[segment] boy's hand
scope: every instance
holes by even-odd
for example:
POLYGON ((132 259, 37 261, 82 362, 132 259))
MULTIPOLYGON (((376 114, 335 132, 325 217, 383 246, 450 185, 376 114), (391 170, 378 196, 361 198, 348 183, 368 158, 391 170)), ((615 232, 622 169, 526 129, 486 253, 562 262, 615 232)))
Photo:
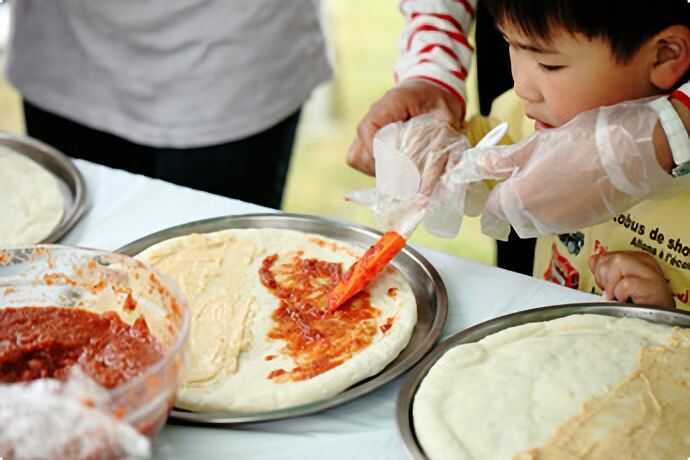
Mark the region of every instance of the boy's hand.
POLYGON ((601 223, 647 198, 667 188, 673 183, 673 179, 657 161, 652 135, 659 117, 646 101, 634 101, 588 111, 580 114, 561 127, 539 131, 520 144, 473 150, 463 156, 457 168, 452 173, 452 179, 459 183, 470 183, 485 179, 504 180, 490 194, 482 215, 482 231, 496 239, 507 239, 511 224, 521 238, 535 237, 550 234, 569 233, 591 225, 601 223))
POLYGON ((374 137, 378 130, 387 124, 399 121, 405 121, 413 117, 424 114, 431 113, 443 124, 447 124, 458 130, 461 128, 465 113, 465 105, 463 101, 444 89, 430 82, 412 79, 403 82, 390 90, 373 105, 357 127, 357 136, 349 149, 347 156, 348 165, 366 174, 373 176, 375 171, 372 145, 374 137))
POLYGON ((656 260, 647 253, 636 251, 618 251, 605 254, 596 254, 590 257, 589 265, 598 286, 602 289, 609 300, 616 300, 622 302, 633 302, 639 304, 659 305, 664 307, 675 308, 672 292, 664 275, 656 260))

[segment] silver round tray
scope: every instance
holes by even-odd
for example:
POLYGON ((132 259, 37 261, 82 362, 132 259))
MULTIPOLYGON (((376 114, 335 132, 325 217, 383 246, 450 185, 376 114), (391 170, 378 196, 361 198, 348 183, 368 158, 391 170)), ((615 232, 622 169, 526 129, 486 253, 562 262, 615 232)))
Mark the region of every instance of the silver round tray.
POLYGON ((86 209, 86 186, 83 176, 69 158, 54 148, 35 139, 29 137, 16 135, 0 131, 0 144, 9 148, 19 154, 24 155, 42 166, 57 178, 59 187, 64 197, 64 210, 62 219, 49 235, 37 243, 56 243, 66 235, 83 215, 86 209))
MULTIPOLYGON (((409 343, 396 359, 378 374, 356 384, 332 398, 300 406, 269 412, 252 414, 191 412, 174 408, 171 414, 171 421, 195 424, 231 424, 263 422, 316 413, 353 400, 373 391, 398 377, 411 368, 429 352, 440 337, 445 323, 448 311, 447 291, 439 274, 420 253, 406 246, 391 264, 406 278, 415 295, 418 311, 418 320, 409 343)), ((252 214, 222 217, 187 223, 154 233, 120 248, 119 252, 132 256, 157 243, 174 237, 195 233, 205 233, 234 228, 268 228, 287 229, 316 234, 350 243, 365 248, 375 242, 382 234, 374 230, 337 221, 304 215, 271 213, 267 214, 252 214)))
POLYGON ((535 322, 547 321, 575 314, 596 314, 620 317, 630 317, 673 326, 690 327, 690 314, 685 312, 659 309, 651 306, 641 306, 604 302, 599 303, 588 303, 568 304, 531 309, 499 317, 468 328, 444 340, 422 361, 408 375, 401 386, 396 405, 396 420, 399 433, 402 438, 409 457, 414 460, 424 460, 428 459, 417 439, 412 418, 412 407, 415 396, 421 382, 435 363, 449 350, 459 345, 478 341, 489 335, 514 326, 535 322))

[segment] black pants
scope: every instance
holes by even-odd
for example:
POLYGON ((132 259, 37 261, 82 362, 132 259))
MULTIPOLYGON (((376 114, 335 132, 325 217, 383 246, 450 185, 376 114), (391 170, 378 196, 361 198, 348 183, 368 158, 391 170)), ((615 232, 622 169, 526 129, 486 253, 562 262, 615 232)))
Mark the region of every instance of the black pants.
POLYGON ((137 144, 109 133, 90 128, 56 114, 43 110, 24 100, 24 112, 28 136, 36 138, 56 148, 70 157, 79 158, 111 167, 168 181, 177 184, 273 208, 280 208, 299 117, 300 110, 267 130, 243 139, 216 145, 193 148, 160 148, 137 144))

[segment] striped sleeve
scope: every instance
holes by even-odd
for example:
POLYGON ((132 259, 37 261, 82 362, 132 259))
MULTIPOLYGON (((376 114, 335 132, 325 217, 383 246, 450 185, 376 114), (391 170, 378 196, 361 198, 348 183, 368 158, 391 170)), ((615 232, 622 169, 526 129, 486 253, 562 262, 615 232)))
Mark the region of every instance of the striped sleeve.
POLYGON ((468 41, 469 30, 475 17, 476 0, 400 0, 400 9, 405 17, 406 23, 400 44, 401 53, 396 66, 395 73, 396 82, 412 79, 423 79, 434 83, 446 89, 464 102, 465 94, 465 82, 474 49, 468 41))

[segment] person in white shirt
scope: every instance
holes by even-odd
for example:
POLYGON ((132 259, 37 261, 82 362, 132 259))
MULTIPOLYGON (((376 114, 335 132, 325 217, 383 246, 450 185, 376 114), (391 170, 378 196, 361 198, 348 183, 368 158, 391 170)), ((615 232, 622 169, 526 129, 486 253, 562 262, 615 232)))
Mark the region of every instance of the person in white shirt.
POLYGON ((320 22, 319 0, 297 0, 288 4, 279 0, 232 1, 228 0, 152 0, 148 1, 24 0, 12 3, 12 22, 7 75, 24 100, 27 133, 52 145, 68 155, 279 209, 300 110, 312 90, 332 75, 320 22))

